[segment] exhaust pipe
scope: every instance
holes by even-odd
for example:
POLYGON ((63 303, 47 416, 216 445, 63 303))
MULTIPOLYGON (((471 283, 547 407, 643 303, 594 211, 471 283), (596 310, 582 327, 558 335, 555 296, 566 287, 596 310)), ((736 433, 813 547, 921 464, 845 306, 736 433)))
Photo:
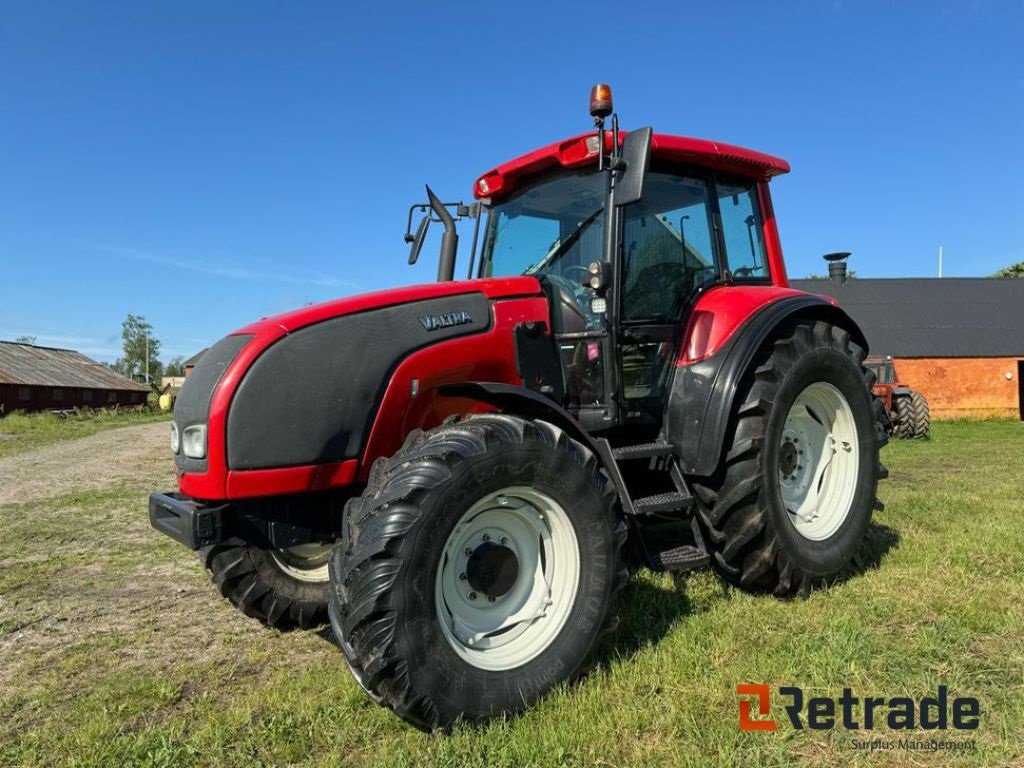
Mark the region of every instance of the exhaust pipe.
POLYGON ((837 252, 824 255, 824 259, 828 262, 829 274, 830 281, 837 287, 844 285, 847 280, 848 274, 846 259, 851 255, 850 252, 837 252))
POLYGON ((426 190, 431 209, 444 225, 444 232, 441 243, 441 250, 438 267, 437 282, 453 281, 458 242, 455 221, 442 202, 432 191, 428 185, 426 190))

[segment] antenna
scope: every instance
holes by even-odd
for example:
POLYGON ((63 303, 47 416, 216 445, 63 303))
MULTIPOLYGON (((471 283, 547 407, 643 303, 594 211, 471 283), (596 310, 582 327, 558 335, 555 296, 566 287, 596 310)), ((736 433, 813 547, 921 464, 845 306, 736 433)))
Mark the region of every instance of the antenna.
POLYGON ((939 244, 938 251, 938 278, 942 279, 943 275, 943 246, 939 244))

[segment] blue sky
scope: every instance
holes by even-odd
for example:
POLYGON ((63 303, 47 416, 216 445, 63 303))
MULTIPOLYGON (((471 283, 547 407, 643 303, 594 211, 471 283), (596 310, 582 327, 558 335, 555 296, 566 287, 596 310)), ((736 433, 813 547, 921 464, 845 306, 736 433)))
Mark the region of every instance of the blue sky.
POLYGON ((408 268, 402 236, 406 211, 428 182, 447 199, 468 198, 474 177, 509 157, 589 128, 585 101, 591 84, 611 82, 624 127, 651 124, 656 130, 734 142, 789 159, 794 172, 774 182, 775 208, 792 277, 823 270, 822 252, 852 250, 851 267, 863 276, 933 276, 938 245, 945 246, 945 275, 983 275, 1024 257, 1024 230, 1019 175, 1024 168, 1024 4, 1016 2, 615 3, 484 3, 82 2, 5 2, 0 32, 0 339, 26 334, 109 361, 119 353, 119 324, 127 312, 146 315, 164 344, 165 357, 190 354, 250 320, 312 301, 434 278, 436 240, 427 245, 420 266, 408 268))

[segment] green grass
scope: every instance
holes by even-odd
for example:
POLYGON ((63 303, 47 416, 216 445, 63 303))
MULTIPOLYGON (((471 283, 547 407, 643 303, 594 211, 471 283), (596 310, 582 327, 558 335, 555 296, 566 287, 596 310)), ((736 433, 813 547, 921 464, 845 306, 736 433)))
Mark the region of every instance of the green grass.
POLYGON ((71 414, 64 418, 56 414, 47 412, 27 414, 22 412, 15 412, 0 418, 0 457, 13 455, 54 443, 90 435, 105 430, 126 426, 157 421, 170 420, 171 415, 148 409, 139 411, 97 412, 90 414, 71 414))
POLYGON ((219 600, 191 555, 147 528, 144 498, 163 479, 140 476, 120 487, 0 508, 0 765, 129 765, 580 766, 821 765, 1024 765, 1024 425, 1011 422, 936 424, 932 441, 893 443, 882 454, 893 475, 882 485, 886 511, 877 514, 871 534, 872 568, 806 600, 779 601, 726 589, 710 572, 677 579, 644 573, 633 579, 620 598, 621 625, 603 646, 599 669, 580 685, 558 692, 516 720, 458 729, 449 736, 421 734, 372 703, 351 679, 326 632, 279 633, 261 628, 219 600), (773 734, 738 732, 736 685, 742 681, 801 686, 808 695, 838 696, 846 686, 859 695, 924 697, 944 683, 953 695, 976 695, 983 706, 976 751, 966 754, 853 751, 848 731, 796 731, 785 725, 773 734))

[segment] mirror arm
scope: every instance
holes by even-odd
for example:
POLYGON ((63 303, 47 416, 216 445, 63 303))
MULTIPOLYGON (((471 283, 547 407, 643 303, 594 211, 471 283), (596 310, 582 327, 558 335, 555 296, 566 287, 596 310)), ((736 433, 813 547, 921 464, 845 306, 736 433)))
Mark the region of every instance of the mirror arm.
POLYGON ((404 243, 411 244, 414 240, 414 236, 412 233, 412 223, 414 212, 419 211, 424 214, 427 211, 429 206, 424 204, 414 204, 409 207, 407 218, 407 225, 404 237, 404 243))
POLYGON ((469 265, 467 275, 467 279, 473 279, 473 274, 480 226, 480 222, 482 218, 482 203, 478 202, 469 206, 470 214, 475 219, 473 237, 472 241, 469 265))

